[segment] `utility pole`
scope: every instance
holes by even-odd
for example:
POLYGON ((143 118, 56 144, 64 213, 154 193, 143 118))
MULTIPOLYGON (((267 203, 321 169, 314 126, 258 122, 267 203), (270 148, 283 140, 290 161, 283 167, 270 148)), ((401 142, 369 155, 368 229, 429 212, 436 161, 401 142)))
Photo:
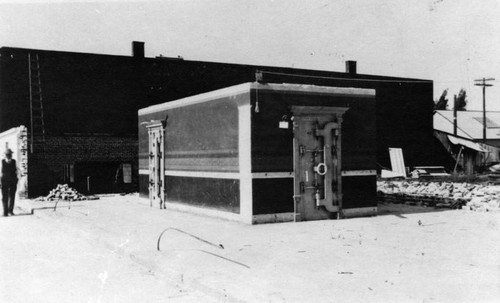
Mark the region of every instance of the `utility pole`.
POLYGON ((482 86, 483 88, 483 143, 486 144, 486 138, 487 140, 486 133, 487 124, 486 117, 486 102, 485 97, 486 87, 490 87, 494 85, 492 84, 485 83, 488 81, 493 81, 496 79, 492 78, 483 78, 481 79, 473 80, 477 83, 473 84, 476 86, 482 86))
POLYGON ((453 132, 454 136, 457 136, 458 123, 457 118, 457 95, 454 95, 454 99, 453 116, 454 131, 453 132))

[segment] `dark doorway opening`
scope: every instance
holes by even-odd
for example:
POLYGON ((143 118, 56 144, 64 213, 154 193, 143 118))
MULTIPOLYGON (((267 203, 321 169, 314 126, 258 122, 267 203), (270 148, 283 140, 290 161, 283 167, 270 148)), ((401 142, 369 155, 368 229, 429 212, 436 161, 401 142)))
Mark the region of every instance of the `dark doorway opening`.
POLYGON ((136 190, 131 176, 132 170, 132 166, 130 163, 114 162, 77 162, 74 166, 74 188, 82 193, 91 194, 115 193, 130 192, 136 190))

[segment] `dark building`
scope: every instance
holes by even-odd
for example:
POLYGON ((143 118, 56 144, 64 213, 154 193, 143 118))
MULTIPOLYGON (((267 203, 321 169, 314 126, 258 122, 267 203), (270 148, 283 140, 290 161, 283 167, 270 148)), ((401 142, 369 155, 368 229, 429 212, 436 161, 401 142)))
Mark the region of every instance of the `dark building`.
POLYGON ((125 57, 24 49, 4 47, 0 49, 0 132, 22 125, 27 126, 28 140, 27 188, 29 196, 45 195, 58 183, 68 183, 83 192, 97 193, 131 191, 137 189, 137 110, 146 104, 137 61, 130 57, 125 57))
MULTIPOLYGON (((376 90, 376 118, 377 162, 379 166, 390 167, 388 147, 402 147, 407 166, 426 165, 440 165, 449 160, 448 154, 432 135, 433 81, 357 74, 354 61, 347 63, 348 73, 274 67, 193 61, 166 57, 144 58, 143 43, 134 43, 132 57, 37 50, 6 47, 0 48, 0 132, 23 124, 27 127, 29 144, 28 190, 30 196, 45 194, 49 188, 60 182, 72 183, 80 190, 88 189, 97 192, 131 190, 136 188, 138 176, 137 137, 139 131, 147 131, 138 126, 137 112, 140 108, 256 80, 256 74, 261 82, 310 84, 321 86, 369 88, 376 90), (119 184, 123 174, 128 176, 130 165, 132 173, 130 184, 119 184)), ((139 154, 139 159, 144 160, 148 155, 139 154)))

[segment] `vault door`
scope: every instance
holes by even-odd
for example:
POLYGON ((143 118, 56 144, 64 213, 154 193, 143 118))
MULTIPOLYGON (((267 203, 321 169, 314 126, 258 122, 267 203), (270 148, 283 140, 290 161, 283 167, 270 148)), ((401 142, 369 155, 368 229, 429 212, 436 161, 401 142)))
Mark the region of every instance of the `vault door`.
POLYGON ((165 185, 164 148, 165 144, 164 139, 164 126, 160 123, 156 123, 148 125, 149 141, 149 190, 150 206, 157 205, 164 209, 165 195, 165 185))
POLYGON ((335 217, 342 218, 342 195, 341 172, 341 131, 342 115, 348 108, 328 107, 292 106, 294 129, 294 192, 295 214, 297 220, 315 220, 335 217))

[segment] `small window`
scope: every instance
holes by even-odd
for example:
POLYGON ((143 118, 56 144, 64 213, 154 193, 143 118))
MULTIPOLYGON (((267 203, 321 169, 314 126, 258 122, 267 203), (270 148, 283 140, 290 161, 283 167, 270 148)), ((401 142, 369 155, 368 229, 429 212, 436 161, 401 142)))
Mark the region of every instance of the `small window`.
POLYGON ((126 183, 132 183, 132 165, 130 164, 124 163, 126 164, 122 164, 123 178, 123 182, 126 183))

